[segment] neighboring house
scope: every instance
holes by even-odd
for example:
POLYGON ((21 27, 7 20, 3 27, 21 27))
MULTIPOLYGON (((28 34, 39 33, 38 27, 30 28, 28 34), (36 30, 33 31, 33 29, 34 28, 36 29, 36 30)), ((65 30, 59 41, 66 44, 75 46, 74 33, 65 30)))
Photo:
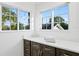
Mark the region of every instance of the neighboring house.
POLYGON ((64 30, 61 26, 60 24, 56 24, 54 27, 54 29, 59 30, 64 30))

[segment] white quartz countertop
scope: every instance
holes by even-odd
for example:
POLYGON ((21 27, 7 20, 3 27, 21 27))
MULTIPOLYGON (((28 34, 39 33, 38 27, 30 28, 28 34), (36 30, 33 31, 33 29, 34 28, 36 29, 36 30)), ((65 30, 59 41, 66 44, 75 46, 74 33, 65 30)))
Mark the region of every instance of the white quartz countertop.
POLYGON ((54 47, 67 50, 73 52, 79 53, 79 43, 78 42, 74 42, 66 40, 54 40, 57 42, 54 43, 46 42, 43 37, 28 37, 24 36, 24 39, 32 41, 43 44, 54 47))

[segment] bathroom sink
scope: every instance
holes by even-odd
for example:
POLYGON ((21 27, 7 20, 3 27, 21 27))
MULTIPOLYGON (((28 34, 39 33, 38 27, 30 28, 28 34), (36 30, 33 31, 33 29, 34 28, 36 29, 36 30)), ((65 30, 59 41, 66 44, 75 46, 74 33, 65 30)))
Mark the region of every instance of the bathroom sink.
POLYGON ((45 37, 44 40, 47 42, 52 43, 56 43, 54 38, 45 37))

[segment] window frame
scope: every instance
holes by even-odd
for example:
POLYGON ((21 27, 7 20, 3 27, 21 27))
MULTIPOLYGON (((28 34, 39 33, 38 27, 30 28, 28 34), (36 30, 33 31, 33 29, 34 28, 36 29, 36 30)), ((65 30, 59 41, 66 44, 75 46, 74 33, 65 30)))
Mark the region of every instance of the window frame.
MULTIPOLYGON (((50 9, 53 10, 56 8, 63 7, 61 6, 67 5, 68 7, 68 15, 67 13, 68 17, 68 23, 67 21, 68 25, 68 29, 66 30, 58 30, 54 29, 54 17, 55 15, 53 13, 55 12, 52 12, 53 15, 52 18, 52 20, 51 29, 42 29, 42 25, 41 26, 41 30, 43 31, 47 30, 50 31, 54 30, 52 31, 69 31, 70 20, 69 15, 70 17, 69 10, 69 2, 68 2, 66 3, 65 3, 55 7, 55 8, 50 9)), ((41 14, 41 18, 42 20, 42 16, 41 14)), ((40 23, 42 24, 42 22, 40 23)), ((49 9, 48 8, 48 10, 49 10, 49 9)), ((45 9, 45 11, 46 11, 46 10, 45 9)), ((42 10, 42 12, 43 12, 43 11, 42 10)))
MULTIPOLYGON (((0 23, 0 32, 9 32, 22 31, 30 31, 31 29, 32 28, 27 29, 23 30, 19 30, 19 20, 18 22, 19 18, 18 16, 19 12, 18 14, 19 10, 23 10, 19 8, 18 8, 5 4, 0 4, 0 20, 1 18, 0 23), (12 9, 10 8, 17 9, 17 13, 16 11, 17 15, 17 23, 16 21, 17 25, 17 29, 15 30, 9 29, 11 30, 2 30, 2 7, 6 7, 12 9)), ((24 10, 23 11, 31 13, 29 12, 31 11, 26 11, 24 10)), ((31 21, 31 16, 30 19, 31 21)), ((31 25, 29 26, 31 27, 31 25)))
MULTIPOLYGON (((68 15, 68 22, 67 20, 68 25, 68 29, 66 29, 60 30, 60 29, 56 31, 68 31, 69 29, 69 24, 70 20, 69 15, 69 3, 68 2, 66 3, 61 5, 54 8, 54 9, 59 8, 61 8, 65 6, 66 4, 68 8, 67 11, 68 9, 67 17, 68 15)), ((60 16, 63 15, 67 15, 64 13, 63 14, 59 14, 60 16)), ((54 18, 55 16, 55 11, 54 13, 54 18)), ((55 30, 57 29, 52 28, 55 30)), ((54 23, 56 23, 55 21, 54 23)), ((60 23, 62 23, 61 21, 60 23)), ((53 26, 54 28, 54 25, 53 26)))

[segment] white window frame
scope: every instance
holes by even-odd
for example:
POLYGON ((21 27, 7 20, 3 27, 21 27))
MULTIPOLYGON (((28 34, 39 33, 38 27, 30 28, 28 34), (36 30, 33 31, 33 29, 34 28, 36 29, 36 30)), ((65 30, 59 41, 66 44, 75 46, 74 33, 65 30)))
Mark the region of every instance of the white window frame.
MULTIPOLYGON (((67 23, 68 23, 68 29, 67 30, 63 29, 63 30, 61 30, 59 29, 59 30, 57 30, 53 28, 53 30, 55 30, 55 31, 68 31, 69 30, 69 22, 70 22, 70 19, 69 19, 69 3, 68 2, 64 4, 63 4, 54 8, 55 9, 55 8, 59 8, 60 7, 60 8, 66 5, 68 6, 68 14, 67 14, 68 15, 68 20, 67 23)), ((60 15, 65 15, 65 14, 60 14, 60 15)), ((54 27, 54 24, 53 27, 54 27)), ((56 16, 54 15, 54 16, 56 16)), ((55 13, 54 13, 55 14, 55 13)), ((55 22, 56 23, 56 22, 55 22)), ((60 22, 61 23, 61 22, 60 22)))
MULTIPOLYGON (((22 31, 30 31, 31 29, 32 28, 29 29, 19 30, 19 20, 18 13, 19 15, 19 10, 21 10, 23 9, 21 9, 7 5, 3 4, 0 4, 0 32, 9 32, 22 31), (12 29, 8 30, 2 30, 2 7, 13 8, 17 9, 17 29, 15 30, 10 30, 12 29)), ((28 12, 30 11, 26 11, 24 12, 28 12)), ((25 10, 23 10, 23 11, 24 11, 25 10)), ((31 21, 31 18, 30 19, 31 21)), ((31 25, 30 26, 31 28, 31 25)))
MULTIPOLYGON (((58 30, 54 29, 54 12, 52 11, 52 20, 51 29, 42 29, 42 25, 41 28, 42 31, 48 31, 46 30, 50 31, 54 30, 52 31, 69 31, 69 24, 70 20, 69 15, 69 3, 64 3, 66 4, 63 4, 52 9, 51 10, 53 10, 58 7, 60 7, 67 4, 68 6, 68 30, 58 30)), ((42 16, 41 14, 41 18, 42 20, 42 16)), ((43 24, 42 21, 41 24, 43 24)), ((48 8, 48 10, 49 10, 49 9, 48 8)), ((45 9, 45 11, 46 11, 46 10, 45 9)))

